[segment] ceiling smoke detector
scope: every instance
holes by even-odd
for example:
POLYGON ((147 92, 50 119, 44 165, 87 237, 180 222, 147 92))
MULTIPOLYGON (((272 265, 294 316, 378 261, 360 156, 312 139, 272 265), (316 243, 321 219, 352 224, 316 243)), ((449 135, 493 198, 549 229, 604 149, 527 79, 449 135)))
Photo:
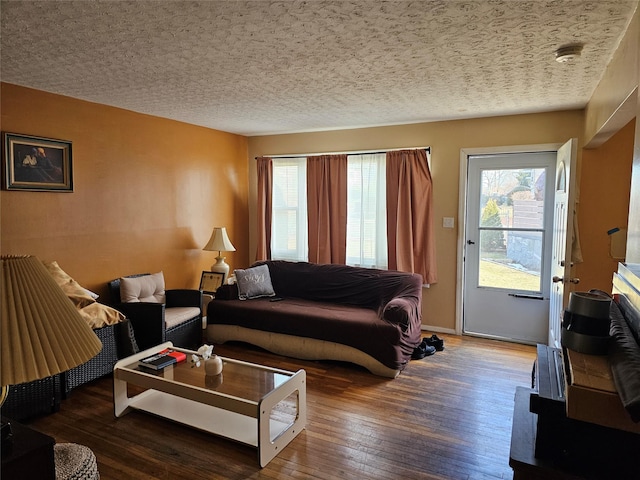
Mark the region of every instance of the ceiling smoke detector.
POLYGON ((567 63, 572 62, 578 58, 581 54, 582 48, 583 50, 583 45, 570 45, 559 48, 555 53, 556 61, 560 63, 567 63))

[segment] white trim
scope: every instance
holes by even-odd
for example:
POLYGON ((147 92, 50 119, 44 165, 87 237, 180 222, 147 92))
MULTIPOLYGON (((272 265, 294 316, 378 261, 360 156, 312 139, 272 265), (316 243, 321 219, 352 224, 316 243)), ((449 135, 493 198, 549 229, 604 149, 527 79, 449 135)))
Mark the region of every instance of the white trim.
POLYGON ((453 329, 436 326, 432 326, 423 324, 421 326, 421 331, 425 331, 439 333, 443 333, 450 334, 454 335, 458 333, 453 329))
POLYGON ((486 147, 470 148, 461 148, 460 153, 459 198, 459 208, 458 213, 459 223, 457 245, 457 256, 455 326, 455 334, 462 335, 463 296, 464 294, 463 282, 464 278, 464 240, 466 236, 467 185, 468 175, 468 164, 467 157, 475 155, 483 155, 515 153, 532 153, 550 151, 556 152, 564 144, 560 143, 550 143, 546 144, 519 145, 509 146, 486 147))

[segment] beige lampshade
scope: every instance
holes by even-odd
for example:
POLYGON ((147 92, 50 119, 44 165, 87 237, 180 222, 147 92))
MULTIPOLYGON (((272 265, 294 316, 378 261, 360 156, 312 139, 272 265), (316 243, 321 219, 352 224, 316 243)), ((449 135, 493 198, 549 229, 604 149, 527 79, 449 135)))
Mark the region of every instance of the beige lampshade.
POLYGON ((35 256, 2 256, 2 275, 0 279, 1 301, 1 373, 0 382, 3 387, 41 379, 63 372, 86 362, 99 353, 102 348, 101 342, 41 262, 35 256))
POLYGON ((214 227, 212 234, 207 244, 203 249, 209 251, 234 251, 236 250, 229 238, 226 231, 226 227, 214 227))

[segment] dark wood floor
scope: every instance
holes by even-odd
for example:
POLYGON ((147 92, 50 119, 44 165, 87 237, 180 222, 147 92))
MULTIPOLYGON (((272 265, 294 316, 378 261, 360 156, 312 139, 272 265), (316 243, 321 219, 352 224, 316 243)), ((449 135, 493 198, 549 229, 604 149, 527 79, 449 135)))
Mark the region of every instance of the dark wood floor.
POLYGON ((308 422, 306 429, 267 466, 260 470, 254 449, 138 412, 116 419, 113 414, 112 379, 107 377, 77 388, 62 402, 60 412, 30 421, 31 426, 54 437, 57 442, 71 442, 86 445, 96 453, 101 480, 150 479, 384 479, 511 479, 513 475, 508 463, 514 395, 517 386, 529 386, 535 347, 468 337, 441 335, 445 340, 445 350, 425 359, 413 361, 397 379, 391 380, 374 376, 355 366, 332 362, 310 362, 281 357, 244 345, 222 345, 215 348, 222 355, 290 370, 307 370, 308 422))

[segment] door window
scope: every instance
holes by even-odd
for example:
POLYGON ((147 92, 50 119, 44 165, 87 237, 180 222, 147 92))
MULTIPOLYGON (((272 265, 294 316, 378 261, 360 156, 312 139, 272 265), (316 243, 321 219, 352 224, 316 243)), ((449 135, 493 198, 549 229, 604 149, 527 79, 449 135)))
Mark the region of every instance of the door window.
POLYGON ((518 168, 516 169, 485 169, 481 171, 480 184, 480 203, 478 223, 479 227, 479 260, 478 287, 514 289, 540 294, 542 290, 541 274, 543 258, 546 168, 518 168))

